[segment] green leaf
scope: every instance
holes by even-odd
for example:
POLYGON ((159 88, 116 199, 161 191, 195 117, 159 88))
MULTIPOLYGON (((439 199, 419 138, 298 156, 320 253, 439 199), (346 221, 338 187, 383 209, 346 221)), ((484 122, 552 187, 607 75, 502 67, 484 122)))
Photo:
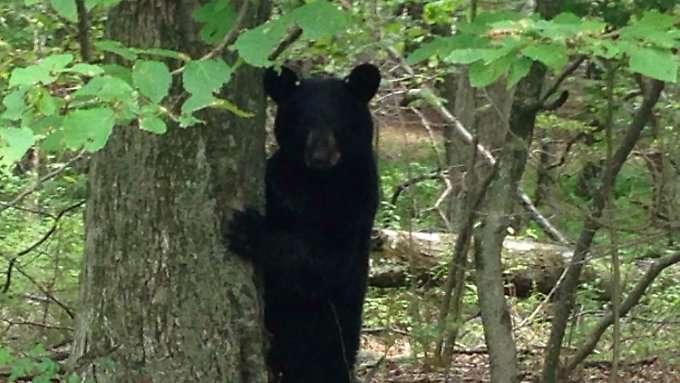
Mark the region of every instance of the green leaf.
POLYGON ((77 10, 75 0, 49 0, 52 6, 59 15, 63 17, 72 22, 76 22, 78 18, 77 14, 77 10))
POLYGON ((294 10, 291 14, 297 25, 303 28, 304 36, 310 39, 318 39, 325 36, 331 36, 342 32, 346 30, 348 23, 347 14, 341 10, 335 5, 323 0, 318 0, 312 3, 307 4, 294 10))
POLYGON ((126 47, 118 41, 106 40, 95 42, 95 46, 100 50, 116 54, 128 60, 133 61, 137 59, 137 50, 130 48, 126 47))
POLYGON ((446 60, 450 54, 457 50, 473 50, 490 47, 488 39, 460 33, 450 37, 437 37, 429 43, 424 44, 413 52, 407 59, 407 63, 411 65, 415 64, 436 54, 446 60))
POLYGON ((77 110, 70 112, 64 119, 64 140, 66 145, 72 149, 78 149, 84 146, 85 149, 92 152, 96 151, 104 147, 111 133, 115 123, 114 114, 112 110, 108 108, 92 108, 94 109, 77 110))
POLYGON ((639 48, 630 51, 629 70, 639 73, 648 77, 667 82, 673 83, 677 82, 678 64, 678 59, 670 50, 666 50, 651 48, 639 48))
POLYGON ((564 12, 559 14, 552 19, 552 23, 553 22, 557 24, 571 24, 575 25, 581 23, 581 18, 569 12, 564 12))
POLYGON ((74 97, 89 96, 94 96, 102 100, 109 101, 116 101, 134 98, 134 90, 128 83, 116 77, 106 76, 96 77, 92 79, 80 89, 73 94, 74 97))
POLYGON ((465 22, 457 25, 458 30, 465 33, 473 35, 481 35, 490 30, 492 25, 499 22, 510 22, 520 20, 525 18, 525 16, 517 12, 507 11, 500 11, 496 12, 482 12, 470 23, 465 22))
POLYGON ((465 49, 459 49, 453 50, 446 58, 445 56, 445 61, 450 63, 457 64, 462 64, 466 65, 483 59, 492 49, 473 49, 467 48, 465 49))
POLYGON ((655 28, 664 29, 671 29, 678 20, 676 16, 669 15, 660 13, 656 10, 649 10, 644 12, 643 16, 639 22, 640 25, 647 26, 655 28))
POLYGON ((650 44, 665 48, 672 48, 678 45, 671 32, 678 30, 672 26, 676 21, 676 17, 659 13, 656 11, 647 11, 640 20, 636 22, 632 22, 628 25, 620 30, 620 39, 629 40, 634 43, 642 42, 646 44, 650 44))
POLYGON ((101 66, 83 63, 78 63, 69 68, 64 71, 68 72, 75 73, 91 77, 93 77, 104 73, 104 69, 101 66))
POLYGON ((106 64, 101 67, 105 72, 113 77, 120 79, 131 85, 133 84, 132 77, 132 72, 129 68, 116 64, 106 64))
POLYGON ((8 86, 12 87, 24 85, 33 85, 40 83, 47 85, 55 81, 57 79, 52 76, 46 68, 38 65, 34 65, 24 68, 17 68, 12 71, 8 86))
POLYGON ((506 56, 495 61, 488 63, 488 64, 482 61, 477 61, 470 66, 469 72, 470 82, 473 87, 485 87, 495 82, 507 71, 508 71, 514 59, 512 56, 506 56))
POLYGON ((198 22, 203 25, 199 33, 202 40, 209 44, 215 44, 221 41, 228 32, 232 29, 237 17, 236 13, 230 5, 228 0, 217 0, 209 2, 195 10, 192 16, 198 22))
POLYGON ((53 131, 57 130, 61 130, 63 123, 63 117, 58 115, 52 115, 50 116, 45 116, 39 117, 33 121, 28 121, 30 124, 30 129, 37 135, 45 135, 53 131))
POLYGON ((167 67, 164 63, 156 61, 137 61, 134 66, 132 74, 133 82, 142 94, 154 103, 159 103, 163 98, 167 96, 172 81, 172 77, 167 67))
POLYGON ((271 61, 267 58, 273 50, 285 36, 293 20, 285 15, 278 19, 270 21, 258 27, 246 31, 240 34, 234 45, 240 57, 249 64, 258 67, 264 67, 270 65, 271 61))
POLYGON ((119 120, 132 120, 139 114, 138 95, 129 83, 117 77, 107 76, 93 77, 87 84, 73 94, 73 98, 84 98, 88 100, 92 98, 102 101, 116 104, 116 109, 119 120))
POLYGON ((446 42, 447 38, 440 37, 436 37, 431 41, 421 45, 407 57, 406 62, 410 65, 414 65, 423 61, 435 55, 441 55, 446 49, 449 44, 446 42))
POLYGON ((508 89, 514 86, 523 78, 528 74, 530 69, 533 62, 525 57, 521 57, 513 61, 507 78, 507 85, 506 85, 508 89))
POLYGON ((157 134, 164 134, 167 130, 167 126, 164 121, 160 118, 155 116, 144 116, 139 119, 139 125, 140 129, 146 131, 151 132, 157 134))
POLYGON ((12 365, 12 364, 15 359, 15 358, 12 354, 9 349, 3 346, 0 346, 0 366, 7 366, 12 365))
POLYGON ((2 103, 5 107, 5 111, 0 117, 7 120, 16 121, 21 119, 25 110, 28 108, 25 102, 25 98, 26 89, 20 89, 10 93, 4 98, 2 103))
POLYGON ((620 55, 623 51, 621 47, 619 42, 615 42, 610 40, 593 39, 585 48, 583 53, 592 54, 607 59, 612 59, 620 55))
POLYGON ((21 128, 0 128, 0 137, 5 144, 0 148, 0 164, 9 165, 21 159, 26 152, 35 142, 35 138, 32 131, 28 128, 25 127, 21 128))
POLYGON ((66 53, 67 54, 52 55, 41 59, 38 65, 46 69, 51 72, 61 72, 66 66, 72 62, 74 58, 72 54, 66 53))
POLYGON ((607 27, 607 24, 601 21, 597 20, 586 20, 581 22, 579 26, 581 33, 590 34, 598 34, 604 33, 607 27))
POLYGON ((212 60, 192 61, 187 64, 183 73, 183 83, 184 89, 193 94, 206 93, 212 93, 220 89, 223 84, 229 81, 232 70, 223 60, 213 59, 212 60))
POLYGON ((64 145, 64 130, 57 130, 48 135, 45 139, 43 139, 40 145, 41 150, 44 150, 50 152, 54 152, 60 150, 64 145))
POLYGON ((85 0, 85 5, 87 10, 89 11, 95 7, 100 6, 98 7, 108 8, 113 6, 119 3, 121 1, 119 0, 85 0))
POLYGON ((52 96, 46 91, 41 92, 39 100, 37 104, 38 110, 41 114, 47 116, 54 115, 58 113, 59 108, 57 99, 52 96))
POLYGON ((182 115, 189 115, 194 112, 212 105, 215 103, 216 99, 211 93, 204 92, 200 93, 193 94, 182 104, 181 111, 182 115))
POLYGON ((548 44, 537 44, 528 46, 521 50, 525 56, 542 63, 554 71, 558 71, 566 65, 568 61, 568 55, 565 46, 561 44, 552 43, 548 44))

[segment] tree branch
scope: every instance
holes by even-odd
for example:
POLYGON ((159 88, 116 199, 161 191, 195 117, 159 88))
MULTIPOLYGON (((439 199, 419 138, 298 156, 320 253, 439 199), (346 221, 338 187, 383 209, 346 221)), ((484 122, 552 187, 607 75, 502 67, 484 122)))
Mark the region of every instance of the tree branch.
MULTIPOLYGON (((233 26, 230 30, 224 37, 222 41, 209 52, 200 58, 199 61, 205 61, 216 57, 222 53, 226 47, 234 43, 238 37, 240 33, 246 17, 247 16, 251 0, 245 0, 240 8, 236 19, 233 26)), ((171 72, 173 76, 181 73, 185 70, 186 66, 183 66, 171 72)))
POLYGON ((75 0, 78 22, 78 38, 80 49, 82 61, 87 63, 91 61, 91 50, 89 38, 89 16, 85 4, 85 0, 75 0))
POLYGON ((539 107, 545 108, 547 100, 556 92, 564 81, 585 61, 586 57, 585 55, 581 55, 567 66, 557 78, 555 81, 546 91, 540 98, 539 103, 539 107))
POLYGON ((615 179, 630 153, 638 141, 642 131, 650 117, 664 87, 664 83, 656 80, 651 80, 644 92, 645 96, 641 105, 627 129, 624 138, 612 157, 612 161, 607 167, 601 179, 601 186, 593 197, 593 205, 590 210, 576 244, 573 256, 568 267, 566 276, 558 291, 558 300, 555 305, 555 314, 553 318, 550 336, 546 347, 542 377, 542 381, 546 383, 556 382, 561 371, 559 365, 562 343, 574 302, 574 297, 585 259, 590 250, 595 234, 601 226, 600 221, 607 197, 613 187, 615 179))
POLYGON ((2 290, 3 293, 7 293, 11 285, 11 277, 14 266, 19 258, 29 253, 45 242, 56 230, 60 219, 69 212, 85 204, 86 200, 83 200, 62 210, 54 219, 52 227, 37 241, 25 249, 19 252, 8 261, 8 268, 6 274, 6 280, 2 290))
MULTIPOLYGON (((654 281, 662 271, 670 266, 680 262, 680 251, 678 253, 659 259, 653 263, 640 281, 636 285, 632 291, 622 303, 620 309, 620 316, 623 317, 640 301, 646 290, 654 281)), ((582 345, 576 353, 567 363, 565 369, 567 373, 574 370, 595 348, 601 337, 607 329, 614 321, 614 313, 610 310, 596 325, 588 337, 586 343, 582 345)))
MULTIPOLYGON (((476 149, 491 166, 495 166, 497 160, 490 150, 475 141, 474 136, 462 124, 443 104, 434 91, 434 90, 427 86, 423 86, 420 92, 416 92, 415 96, 420 98, 427 102, 444 118, 446 122, 452 125, 457 135, 467 144, 476 145, 476 149)), ((568 246, 571 242, 546 218, 541 213, 533 204, 528 196, 519 187, 516 192, 522 206, 526 208, 542 229, 551 237, 568 246)), ((415 71, 410 65, 406 63, 401 55, 391 46, 385 46, 386 51, 398 64, 405 72, 412 76, 416 75, 415 71)))
POLYGON ((277 58, 289 47, 299 38, 301 37, 303 30, 298 26, 294 26, 288 33, 288 34, 271 53, 268 57, 268 60, 273 61, 277 58))
POLYGON ((61 166, 53 171, 40 178, 32 187, 28 188, 19 194, 12 200, 6 203, 0 201, 0 214, 9 208, 16 206, 21 200, 34 192, 45 182, 55 177, 65 171, 68 167, 81 158, 82 158, 85 153, 85 150, 83 150, 77 154, 77 155, 61 166))
MULTIPOLYGON (((72 309, 58 299, 49 291, 42 286, 40 284, 37 280, 27 273, 20 267, 15 265, 13 269, 14 269, 27 279, 32 284, 43 294, 50 300, 56 304, 65 311, 68 316, 72 319, 74 319, 75 315, 72 309)), ((7 256, 2 256, 9 262, 11 261, 7 256)))

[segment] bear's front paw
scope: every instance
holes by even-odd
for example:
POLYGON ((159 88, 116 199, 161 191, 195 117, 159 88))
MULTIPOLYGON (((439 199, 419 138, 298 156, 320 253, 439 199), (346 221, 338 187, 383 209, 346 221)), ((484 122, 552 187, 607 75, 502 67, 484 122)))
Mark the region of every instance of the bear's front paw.
POLYGON ((265 221, 264 216, 254 209, 249 208, 244 211, 234 211, 230 221, 224 227, 229 228, 225 236, 229 250, 238 255, 245 258, 252 259, 256 257, 256 247, 262 239, 261 234, 264 229, 265 221))

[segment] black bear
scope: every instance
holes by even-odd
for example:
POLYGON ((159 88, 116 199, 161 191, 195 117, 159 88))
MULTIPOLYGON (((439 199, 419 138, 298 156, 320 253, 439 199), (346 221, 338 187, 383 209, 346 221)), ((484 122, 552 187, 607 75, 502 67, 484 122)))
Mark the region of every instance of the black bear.
POLYGON ((375 66, 365 64, 355 67, 345 79, 321 78, 299 79, 293 71, 284 67, 280 74, 272 69, 265 71, 264 90, 278 104, 274 132, 279 148, 267 162, 266 181, 266 210, 263 216, 253 209, 235 213, 229 225, 228 245, 235 253, 252 260, 264 278, 265 325, 271 334, 271 346, 268 356, 268 363, 277 383, 347 383, 351 381, 360 338, 362 308, 367 282, 370 236, 378 201, 378 176, 372 147, 373 127, 368 103, 378 89, 381 75, 375 66))

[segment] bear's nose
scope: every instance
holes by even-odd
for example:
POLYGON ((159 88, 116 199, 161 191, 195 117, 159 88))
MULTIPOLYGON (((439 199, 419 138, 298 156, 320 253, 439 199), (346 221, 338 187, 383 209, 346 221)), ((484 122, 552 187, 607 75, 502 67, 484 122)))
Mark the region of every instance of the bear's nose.
POLYGON ((325 148, 313 148, 315 149, 310 151, 306 159, 307 166, 312 169, 321 170, 327 169, 333 167, 337 162, 339 156, 335 155, 332 151, 325 148))
POLYGON ((328 169, 336 165, 340 158, 340 153, 335 142, 334 136, 331 134, 320 134, 316 132, 311 132, 308 137, 305 152, 305 162, 308 168, 318 170, 328 169))

